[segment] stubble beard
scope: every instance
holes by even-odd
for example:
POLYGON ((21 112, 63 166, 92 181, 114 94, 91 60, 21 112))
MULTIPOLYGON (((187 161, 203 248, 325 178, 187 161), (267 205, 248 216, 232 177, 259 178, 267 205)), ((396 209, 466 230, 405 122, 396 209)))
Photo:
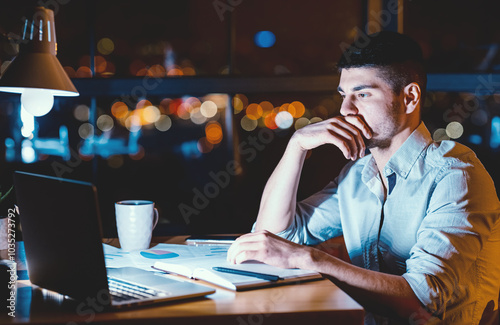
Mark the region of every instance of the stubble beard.
POLYGON ((392 142, 393 137, 398 133, 400 125, 399 126, 398 117, 401 113, 400 112, 401 104, 398 100, 394 100, 389 111, 388 120, 384 123, 379 125, 377 130, 373 130, 373 136, 369 139, 365 139, 365 145, 367 149, 371 149, 375 148, 380 149, 385 149, 389 148, 392 142))

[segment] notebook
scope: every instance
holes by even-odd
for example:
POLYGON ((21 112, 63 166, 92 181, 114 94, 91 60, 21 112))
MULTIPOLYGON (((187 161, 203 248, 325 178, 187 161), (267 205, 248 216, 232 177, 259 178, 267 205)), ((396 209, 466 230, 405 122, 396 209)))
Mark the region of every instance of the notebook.
POLYGON ((90 183, 16 171, 14 175, 14 185, 25 247, 29 280, 37 286, 62 294, 79 301, 95 300, 104 307, 122 307, 191 298, 204 296, 216 292, 213 288, 177 279, 160 274, 131 267, 106 269, 101 238, 101 228, 96 188, 90 183))
POLYGON ((192 258, 174 258, 162 261, 158 261, 154 263, 154 268, 194 279, 203 280, 208 282, 228 289, 237 291, 279 285, 318 279, 322 279, 322 275, 314 271, 299 269, 288 269, 280 268, 254 261, 247 262, 235 265, 228 263, 226 259, 226 254, 215 254, 211 256, 192 258), (241 271, 255 273, 272 277, 276 277, 276 280, 269 280, 256 277, 238 274, 241 271), (225 272, 217 271, 217 269, 226 268, 225 272), (233 273, 228 273, 228 271, 233 271, 233 273))

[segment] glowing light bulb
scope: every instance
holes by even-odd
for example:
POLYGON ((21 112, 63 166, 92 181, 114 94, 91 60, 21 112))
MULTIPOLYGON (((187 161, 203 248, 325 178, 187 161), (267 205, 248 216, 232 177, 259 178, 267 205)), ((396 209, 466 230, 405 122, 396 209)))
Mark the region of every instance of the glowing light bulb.
POLYGON ((32 115, 37 117, 45 115, 51 110, 54 102, 54 99, 52 94, 49 90, 29 88, 26 88, 21 95, 21 103, 25 110, 32 115))

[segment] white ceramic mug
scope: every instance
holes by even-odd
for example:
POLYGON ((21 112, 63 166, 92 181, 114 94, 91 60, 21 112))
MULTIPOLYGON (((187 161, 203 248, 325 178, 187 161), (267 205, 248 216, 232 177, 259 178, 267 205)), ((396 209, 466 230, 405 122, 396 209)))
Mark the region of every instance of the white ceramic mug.
POLYGON ((119 240, 121 248, 125 251, 132 251, 148 249, 151 241, 152 232, 156 225, 159 217, 157 209, 154 206, 154 202, 145 200, 124 200, 115 203, 116 222, 117 226, 119 240))

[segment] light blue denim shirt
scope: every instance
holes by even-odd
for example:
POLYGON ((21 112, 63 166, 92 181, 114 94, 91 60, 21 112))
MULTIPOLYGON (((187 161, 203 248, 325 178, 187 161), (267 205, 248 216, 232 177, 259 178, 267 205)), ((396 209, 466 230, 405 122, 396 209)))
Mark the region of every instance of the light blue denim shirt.
MULTIPOLYGON (((425 126, 422 122, 418 127, 387 163, 383 172, 388 181, 387 196, 384 195, 383 185, 374 159, 369 155, 345 166, 338 177, 321 191, 298 203, 296 218, 289 228, 278 235, 298 243, 313 245, 343 234, 352 263, 364 268, 403 276, 425 308, 447 324, 477 324, 486 310, 497 310, 500 284, 500 205, 492 180, 474 153, 469 148, 452 141, 434 142, 425 126)), ((420 313, 416 313, 413 317, 414 324, 423 324, 420 313)))

